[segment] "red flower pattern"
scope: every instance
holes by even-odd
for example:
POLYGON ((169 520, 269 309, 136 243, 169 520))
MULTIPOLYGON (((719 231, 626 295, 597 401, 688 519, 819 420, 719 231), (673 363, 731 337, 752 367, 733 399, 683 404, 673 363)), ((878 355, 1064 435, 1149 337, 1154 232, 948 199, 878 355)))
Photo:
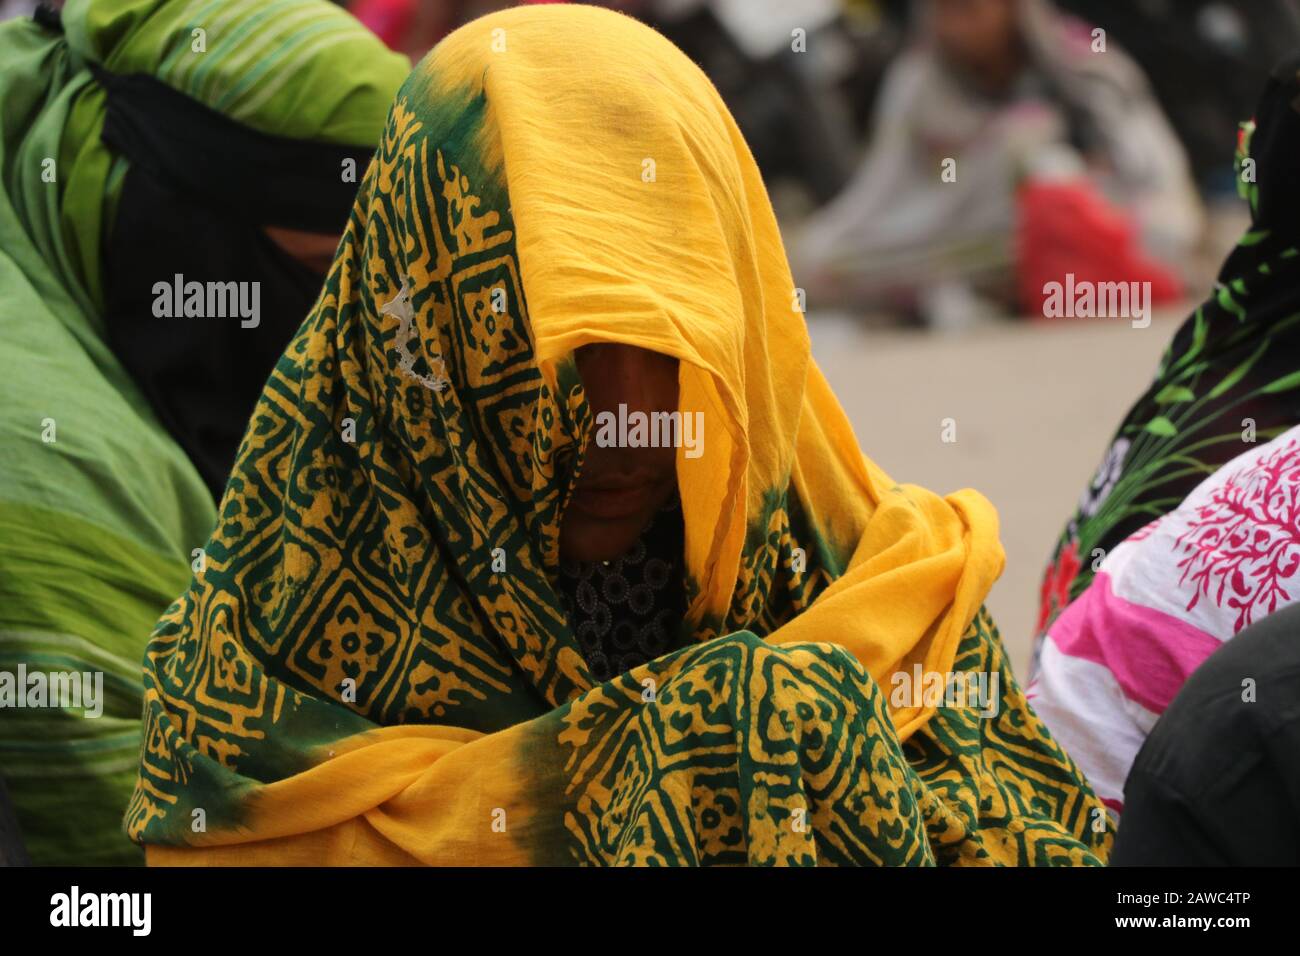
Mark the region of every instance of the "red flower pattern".
POLYGON ((1069 592, 1070 587, 1081 567, 1078 552, 1078 541, 1071 541, 1067 546, 1061 549, 1054 564, 1048 568, 1043 579, 1040 591, 1040 614, 1035 634, 1042 635, 1048 624, 1070 601, 1069 592))
POLYGON ((1182 552, 1180 584, 1190 582, 1195 589, 1185 609, 1192 610, 1202 598, 1236 611, 1233 634, 1292 599, 1287 588, 1300 566, 1300 442, 1294 440, 1232 475, 1212 493, 1208 501, 1194 510, 1187 528, 1174 542, 1175 553, 1182 552))

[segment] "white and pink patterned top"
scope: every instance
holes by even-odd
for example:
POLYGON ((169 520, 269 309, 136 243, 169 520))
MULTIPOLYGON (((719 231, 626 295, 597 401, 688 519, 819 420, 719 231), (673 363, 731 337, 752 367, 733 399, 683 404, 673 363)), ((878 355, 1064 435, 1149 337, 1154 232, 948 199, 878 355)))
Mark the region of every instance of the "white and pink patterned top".
POLYGON ((1117 814, 1122 811, 1123 785, 1135 758, 1153 725, 1191 674, 1210 654, 1248 625, 1300 599, 1300 430, 1299 426, 1233 459, 1200 484, 1177 508, 1127 538, 1103 559, 1093 582, 1049 627, 1028 695, 1037 713, 1087 776, 1098 796, 1117 814))

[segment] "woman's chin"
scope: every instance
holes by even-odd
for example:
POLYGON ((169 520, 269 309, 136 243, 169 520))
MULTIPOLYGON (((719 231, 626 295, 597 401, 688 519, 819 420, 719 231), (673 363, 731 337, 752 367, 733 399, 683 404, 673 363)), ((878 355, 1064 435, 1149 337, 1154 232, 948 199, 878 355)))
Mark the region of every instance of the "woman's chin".
POLYGON ((572 508, 565 513, 560 532, 560 554, 563 559, 579 561, 608 561, 618 558, 630 550, 653 517, 653 510, 617 517, 599 517, 572 508))

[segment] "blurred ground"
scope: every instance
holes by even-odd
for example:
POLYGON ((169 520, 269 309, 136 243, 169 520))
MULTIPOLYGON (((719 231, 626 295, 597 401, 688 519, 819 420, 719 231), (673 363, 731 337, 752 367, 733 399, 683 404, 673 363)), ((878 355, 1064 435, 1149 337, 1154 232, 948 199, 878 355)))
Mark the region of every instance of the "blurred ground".
POLYGON ((1134 329, 1127 321, 1085 320, 1055 324, 998 323, 947 336, 870 328, 855 320, 815 315, 808 317, 814 355, 849 415, 863 449, 896 480, 922 484, 941 494, 971 486, 988 496, 998 508, 1008 563, 988 602, 1019 677, 1026 676, 1041 574, 1056 539, 1124 414, 1150 381, 1160 355, 1188 309, 1181 307, 1158 314, 1147 329, 1134 329), (941 420, 956 419, 956 442, 941 441, 941 420))

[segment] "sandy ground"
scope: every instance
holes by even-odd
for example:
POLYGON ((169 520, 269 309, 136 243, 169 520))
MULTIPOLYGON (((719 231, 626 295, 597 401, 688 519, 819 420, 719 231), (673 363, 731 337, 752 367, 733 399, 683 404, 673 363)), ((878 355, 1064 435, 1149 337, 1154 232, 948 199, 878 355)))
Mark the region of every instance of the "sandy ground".
POLYGON ((1055 324, 1003 323, 945 335, 873 329, 847 319, 809 316, 813 353, 851 418, 863 449, 895 479, 920 484, 942 493, 970 486, 987 495, 998 508, 1008 565, 988 601, 1019 676, 1025 676, 1037 610, 1040 577, 1050 551, 1123 415, 1149 383, 1163 349, 1187 311, 1180 309, 1158 315, 1145 330, 1114 320, 1080 320, 1055 324), (942 442, 941 420, 955 419, 956 442, 942 442))

